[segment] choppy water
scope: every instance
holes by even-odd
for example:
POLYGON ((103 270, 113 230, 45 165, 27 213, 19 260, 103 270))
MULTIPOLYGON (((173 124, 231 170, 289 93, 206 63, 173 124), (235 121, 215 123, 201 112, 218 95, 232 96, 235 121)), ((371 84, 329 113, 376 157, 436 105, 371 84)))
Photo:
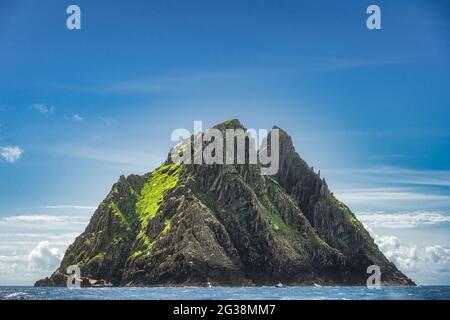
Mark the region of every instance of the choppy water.
POLYGON ((420 287, 384 287, 380 289, 369 289, 365 287, 287 287, 283 288, 261 287, 244 287, 182 288, 86 288, 78 289, 56 288, 12 287, 0 287, 0 300, 131 300, 235 300, 322 300, 397 300, 450 300, 450 286, 424 286, 420 287))

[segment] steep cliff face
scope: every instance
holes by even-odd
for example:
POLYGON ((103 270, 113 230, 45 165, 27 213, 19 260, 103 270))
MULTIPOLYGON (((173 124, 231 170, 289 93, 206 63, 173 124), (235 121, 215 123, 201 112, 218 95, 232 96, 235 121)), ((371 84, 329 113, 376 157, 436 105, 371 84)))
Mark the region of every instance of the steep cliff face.
MULTIPOLYGON (((413 284, 410 280, 400 272, 383 256, 361 224, 346 206, 333 197, 324 181, 319 178, 295 152, 290 138, 282 130, 281 135, 280 171, 275 177, 261 176, 259 165, 196 165, 174 164, 169 160, 152 172, 143 176, 121 177, 94 214, 87 228, 68 249, 60 266, 50 278, 39 281, 36 285, 65 285, 65 271, 69 265, 79 265, 84 277, 123 286, 167 285, 205 285, 209 283, 216 285, 271 285, 281 282, 288 284, 365 284, 367 266, 378 263, 383 273, 383 281, 387 284, 413 284)), ((236 119, 216 126, 219 130, 243 127, 236 119)))
POLYGON ((354 281, 365 276, 368 265, 379 265, 382 271, 382 279, 385 283, 396 284, 412 284, 411 280, 407 279, 379 250, 370 235, 347 206, 336 198, 329 189, 324 179, 311 168, 300 157, 295 150, 291 137, 281 129, 277 128, 280 132, 280 168, 274 178, 294 200, 300 209, 323 240, 332 247, 337 249, 347 258, 349 274, 354 281))

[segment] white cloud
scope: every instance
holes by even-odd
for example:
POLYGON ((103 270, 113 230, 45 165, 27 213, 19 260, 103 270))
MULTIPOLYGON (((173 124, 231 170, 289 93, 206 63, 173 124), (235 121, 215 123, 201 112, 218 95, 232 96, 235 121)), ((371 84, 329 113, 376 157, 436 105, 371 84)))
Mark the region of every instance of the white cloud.
MULTIPOLYGON (((56 223, 63 224, 68 224, 66 225, 74 224, 85 223, 87 216, 82 216, 60 215, 19 215, 15 216, 0 218, 0 226, 10 223, 25 223, 25 224, 37 222, 43 223, 47 223, 55 225, 56 223)), ((43 228, 46 226, 41 224, 40 227, 43 228)))
POLYGON ((58 248, 51 247, 49 241, 41 241, 36 247, 32 249, 28 256, 29 265, 28 266, 29 270, 33 272, 40 271, 51 272, 55 270, 58 266, 62 258, 62 256, 58 248))
POLYGON ((84 119, 81 115, 77 114, 74 114, 70 116, 64 116, 64 119, 68 121, 79 122, 84 121, 84 119))
POLYGON ((86 212, 86 214, 80 215, 22 215, 0 218, 0 256, 2 253, 2 247, 9 247, 15 244, 29 245, 31 240, 24 236, 26 234, 39 234, 42 236, 42 240, 46 240, 56 236, 58 237, 58 241, 61 241, 61 245, 67 245, 64 238, 71 239, 75 235, 80 234, 88 223, 92 212, 86 212))
POLYGON ((94 206, 90 206, 72 205, 49 205, 44 207, 46 209, 67 209, 86 210, 94 210, 97 208, 94 206))
POLYGON ((419 260, 419 258, 416 245, 406 245, 400 243, 397 237, 391 236, 375 236, 375 241, 378 246, 388 259, 393 262, 396 266, 402 270, 410 270, 414 268, 419 260))
POLYGON ((88 223, 91 213, 86 211, 86 214, 72 215, 26 215, 12 216, 0 218, 0 285, 28 285, 32 284, 37 280, 51 274, 59 264, 64 252, 70 244, 74 242, 75 237, 82 233, 88 223))
POLYGON ((7 255, 0 255, 0 285, 14 285, 18 284, 27 285, 32 284, 39 279, 50 275, 59 265, 63 256, 60 249, 48 241, 40 241, 36 246, 36 243, 26 252, 20 254, 14 253, 7 255))
POLYGON ((417 188, 391 187, 377 187, 373 188, 364 188, 338 189, 335 193, 337 197, 355 211, 382 210, 389 208, 389 210, 406 211, 421 210, 426 211, 430 210, 437 211, 448 210, 450 207, 450 190, 421 190, 417 188))
POLYGON ((72 121, 77 122, 83 121, 85 119, 78 114, 75 114, 71 117, 72 121))
POLYGON ((3 147, 0 147, 0 155, 6 162, 13 163, 20 159, 23 155, 23 151, 20 147, 16 146, 7 146, 3 147))
POLYGON ((427 193, 416 192, 398 188, 363 188, 359 189, 343 189, 335 192, 341 200, 345 202, 360 203, 358 202, 366 203, 386 201, 436 201, 450 201, 450 196, 446 195, 427 193))
POLYGON ((15 216, 3 218, 2 220, 7 221, 12 221, 31 222, 60 222, 64 221, 68 218, 64 216, 39 215, 18 215, 20 216, 15 216))
POLYGON ((385 181, 393 183, 414 184, 420 185, 443 186, 450 186, 450 171, 446 170, 419 170, 404 168, 393 167, 385 166, 380 166, 382 167, 377 167, 366 170, 366 173, 373 176, 373 177, 377 177, 385 181))
POLYGON ((371 213, 362 213, 357 215, 360 220, 371 227, 402 228, 411 228, 420 226, 425 225, 434 225, 444 223, 450 223, 450 216, 439 212, 430 212, 416 211, 418 212, 400 213, 385 213, 381 212, 371 213))
POLYGON ((388 259, 392 262, 403 272, 419 284, 449 284, 448 270, 450 270, 450 249, 437 244, 433 245, 422 245, 419 243, 412 244, 401 241, 398 237, 390 235, 377 235, 367 226, 365 226, 374 239, 379 248, 388 259))
POLYGON ((38 111, 39 113, 44 114, 53 114, 55 107, 54 106, 50 106, 43 104, 34 104, 33 103, 32 108, 38 111))
POLYGON ((0 256, 0 263, 19 263, 27 261, 27 256, 16 256, 12 255, 14 256, 0 256))
POLYGON ((450 263, 450 249, 445 248, 439 245, 431 245, 433 246, 428 246, 425 248, 425 252, 429 261, 436 263, 446 264, 450 263))

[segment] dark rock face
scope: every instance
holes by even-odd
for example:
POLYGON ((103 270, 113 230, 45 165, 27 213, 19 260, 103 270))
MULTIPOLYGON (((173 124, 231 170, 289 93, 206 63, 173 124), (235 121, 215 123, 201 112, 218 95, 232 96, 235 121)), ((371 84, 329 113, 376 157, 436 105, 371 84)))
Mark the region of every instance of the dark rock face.
MULTIPOLYGON (((169 160, 151 173, 141 176, 120 177, 105 200, 99 206, 86 229, 67 250, 60 267, 51 277, 38 281, 35 286, 52 286, 65 285, 67 266, 78 265, 84 277, 91 283, 110 283, 117 286, 168 286, 193 285, 273 285, 279 282, 292 285, 319 284, 341 284, 364 285, 368 276, 365 271, 369 265, 377 264, 381 267, 383 284, 409 285, 414 284, 391 264, 378 249, 373 240, 354 215, 346 206, 333 197, 325 182, 307 166, 295 151, 289 136, 281 130, 280 137, 280 169, 276 177, 262 176, 258 165, 196 165, 174 164, 169 160)), ((236 119, 215 126, 220 130, 242 126, 236 119)))
POLYGON ((278 128, 280 132, 280 169, 274 178, 295 201, 298 206, 322 239, 331 246, 341 252, 347 259, 351 282, 355 281, 366 276, 366 268, 370 265, 377 265, 381 267, 382 273, 382 280, 386 283, 395 285, 414 284, 411 280, 405 277, 380 251, 369 234, 348 207, 333 196, 324 179, 305 163, 296 152, 291 139, 284 131, 278 128))

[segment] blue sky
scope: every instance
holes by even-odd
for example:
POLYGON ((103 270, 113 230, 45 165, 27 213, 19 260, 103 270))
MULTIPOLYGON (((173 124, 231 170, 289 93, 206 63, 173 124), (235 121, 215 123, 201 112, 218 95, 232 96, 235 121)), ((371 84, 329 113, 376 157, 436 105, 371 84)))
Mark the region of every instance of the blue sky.
POLYGON ((450 4, 446 1, 217 1, 134 1, 130 4, 114 1, 74 1, 82 11, 82 31, 69 31, 66 27, 68 1, 2 1, 0 6, 0 237, 0 284, 28 283, 52 269, 69 243, 84 227, 93 211, 121 174, 148 172, 164 160, 171 145, 170 134, 176 128, 192 128, 194 120, 203 120, 206 127, 230 118, 238 118, 249 128, 271 128, 275 123, 291 134, 300 155, 323 174, 337 196, 349 204, 372 231, 384 252, 419 283, 450 284, 450 95, 450 4), (382 10, 382 30, 371 31, 366 28, 366 7, 374 2, 382 10))

